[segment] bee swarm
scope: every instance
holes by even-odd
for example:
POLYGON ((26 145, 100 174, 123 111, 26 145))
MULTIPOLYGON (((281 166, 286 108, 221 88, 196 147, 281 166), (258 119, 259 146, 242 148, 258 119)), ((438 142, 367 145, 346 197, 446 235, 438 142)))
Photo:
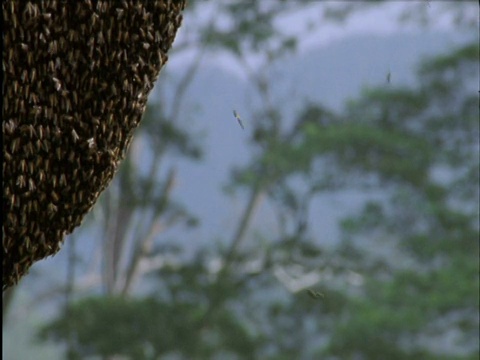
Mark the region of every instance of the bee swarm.
POLYGON ((4 161, 3 166, 3 290, 16 283, 28 270, 33 263, 58 251, 66 234, 71 233, 81 222, 112 178, 131 140, 133 132, 138 125, 144 111, 148 95, 163 65, 182 20, 181 13, 185 5, 185 0, 135 1, 131 0, 105 1, 100 0, 72 1, 49 0, 41 1, 10 1, 2 1, 4 46, 3 51, 3 117, 2 124, 4 161))

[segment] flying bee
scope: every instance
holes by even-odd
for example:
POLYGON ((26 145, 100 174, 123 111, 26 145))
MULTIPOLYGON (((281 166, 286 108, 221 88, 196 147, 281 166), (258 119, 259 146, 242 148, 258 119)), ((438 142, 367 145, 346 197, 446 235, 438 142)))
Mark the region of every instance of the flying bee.
POLYGON ((233 114, 234 116, 237 120, 242 129, 244 130, 244 126, 240 117, 236 111, 234 110, 233 109, 233 114))
POLYGON ((306 290, 308 291, 309 296, 313 298, 313 299, 324 298, 324 294, 313 290, 311 289, 306 290))

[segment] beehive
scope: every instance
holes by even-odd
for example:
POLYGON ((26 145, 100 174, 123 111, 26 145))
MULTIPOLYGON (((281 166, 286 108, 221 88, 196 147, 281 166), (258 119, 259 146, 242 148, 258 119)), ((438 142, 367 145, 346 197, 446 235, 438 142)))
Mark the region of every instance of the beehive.
POLYGON ((10 1, 2 2, 4 27, 3 70, 3 118, 2 122, 3 142, 3 220, 2 231, 3 253, 3 290, 16 283, 28 270, 32 263, 58 251, 66 234, 71 233, 80 223, 112 178, 144 111, 148 95, 163 65, 181 22, 181 12, 185 5, 185 1, 152 1, 112 0, 63 1, 57 0, 33 1, 10 1))

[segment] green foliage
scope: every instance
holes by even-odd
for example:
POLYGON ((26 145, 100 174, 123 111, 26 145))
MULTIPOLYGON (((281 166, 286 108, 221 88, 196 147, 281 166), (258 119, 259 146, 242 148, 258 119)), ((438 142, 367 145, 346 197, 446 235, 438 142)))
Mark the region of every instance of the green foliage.
POLYGON ((220 349, 223 354, 236 354, 241 358, 252 358, 259 341, 251 332, 239 315, 231 306, 232 301, 241 304, 242 293, 247 293, 244 283, 235 276, 228 277, 221 283, 212 281, 213 274, 209 274, 207 257, 199 255, 194 261, 180 268, 167 266, 158 274, 161 278, 163 291, 141 298, 128 299, 120 297, 93 297, 84 299, 76 303, 70 308, 68 317, 61 317, 44 327, 39 334, 41 339, 63 340, 72 330, 75 341, 71 350, 74 357, 79 358, 95 355, 108 356, 121 355, 133 359, 156 359, 160 356, 176 353, 186 358, 212 358, 220 349), (204 319, 209 306, 208 299, 221 293, 222 300, 212 319, 204 319))
MULTIPOLYGON (((125 299, 117 297, 103 297, 99 298, 88 298, 78 302, 70 310, 70 319, 59 319, 43 329, 39 335, 43 338, 62 338, 69 331, 72 321, 75 325, 75 336, 74 355, 78 358, 95 355, 110 356, 117 354, 121 354, 133 359, 152 359, 169 350, 173 333, 182 332, 186 329, 185 317, 190 317, 194 309, 184 304, 178 304, 173 307, 162 303, 152 298, 136 299, 125 299), (173 331, 165 331, 164 325, 167 324, 173 331)), ((190 345, 194 339, 188 339, 188 332, 184 332, 184 340, 190 345)))
MULTIPOLYGON (((461 328, 461 339, 469 344, 469 351, 462 357, 450 355, 444 358, 470 358, 479 348, 471 345, 479 323, 475 315, 478 310, 478 210, 473 205, 478 197, 478 187, 472 187, 476 176, 467 180, 469 197, 460 196, 451 185, 465 179, 463 171, 478 165, 478 153, 472 152, 478 145, 478 139, 470 136, 472 131, 478 131, 478 107, 465 106, 471 96, 467 87, 461 87, 469 81, 467 76, 478 63, 478 45, 470 45, 425 63, 420 71, 420 77, 430 77, 419 91, 429 107, 419 106, 414 91, 404 106, 417 111, 399 112, 402 116, 392 118, 392 131, 385 132, 383 142, 371 134, 367 142, 384 148, 385 160, 377 159, 373 167, 359 157, 354 159, 353 163, 381 175, 384 180, 398 182, 388 207, 374 202, 367 205, 361 215, 344 221, 344 228, 352 239, 361 234, 372 237, 383 230, 384 236, 395 234, 397 253, 411 259, 411 269, 391 270, 388 275, 371 273, 365 289, 367 296, 356 302, 358 308, 348 310, 353 317, 337 327, 337 331, 325 353, 346 357, 362 354, 366 358, 437 358, 438 354, 426 350, 416 339, 418 335, 434 331, 437 335, 461 328), (400 160, 392 150, 397 145, 402 147, 405 165, 394 165, 395 172, 382 164, 400 160), (432 176, 432 170, 440 166, 447 172, 449 181, 438 182, 432 176), (437 103, 447 112, 437 116, 429 116, 437 103), (398 138, 395 132, 399 127, 405 133, 405 139, 398 138), (409 346, 398 345, 402 337, 409 346), (439 319, 456 318, 442 323, 439 319), (444 76, 446 71, 458 76, 444 76), (443 133, 445 128, 452 133, 443 133), (459 141, 452 141, 457 135, 459 141), (449 158, 455 154, 455 161, 449 158), (439 146, 440 137, 444 142, 439 146)), ((370 92, 359 102, 366 110, 370 101, 379 98, 370 92)), ((381 126, 381 120, 372 122, 381 126)))
POLYGON ((290 2, 282 1, 264 3, 253 1, 240 1, 236 0, 218 4, 217 14, 222 14, 224 18, 223 22, 231 25, 227 27, 212 23, 202 29, 201 35, 201 43, 214 49, 230 52, 235 56, 240 56, 246 53, 257 53, 266 54, 270 57, 277 56, 288 51, 295 50, 297 39, 284 33, 283 29, 279 29, 275 25, 274 20, 279 15, 286 13, 299 5, 290 2))

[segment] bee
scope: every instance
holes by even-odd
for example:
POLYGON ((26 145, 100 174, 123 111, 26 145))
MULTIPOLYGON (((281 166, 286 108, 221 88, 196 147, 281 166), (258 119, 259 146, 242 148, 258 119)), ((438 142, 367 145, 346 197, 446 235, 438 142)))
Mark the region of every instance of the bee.
POLYGON ((76 141, 80 138, 79 137, 77 133, 74 129, 72 129, 72 133, 71 131, 73 141, 76 142, 78 142, 76 141))
POLYGON ((54 216, 58 209, 57 206, 52 203, 49 203, 47 206, 47 214, 51 219, 54 216))
POLYGON ((18 138, 14 138, 16 139, 13 139, 10 145, 10 153, 13 154, 17 151, 18 147, 19 143, 20 145, 20 139, 18 138))
POLYGON ((54 80, 55 88, 58 92, 61 88, 62 87, 61 84, 60 80, 58 78, 52 77, 53 82, 54 80))
POLYGON ((96 146, 94 138, 91 138, 87 140, 88 147, 91 149, 95 147, 96 146))
POLYGON ((36 188, 35 184, 32 178, 29 178, 28 183, 29 191, 34 191, 36 188))
POLYGON ((17 185, 21 188, 23 188, 26 184, 26 183, 25 179, 23 175, 20 175, 17 179, 16 185, 17 185))
POLYGON ((324 294, 313 290, 311 289, 307 290, 307 291, 310 297, 312 297, 314 299, 324 298, 324 294))
POLYGON ((244 126, 242 121, 240 117, 236 111, 234 110, 233 109, 233 114, 242 129, 244 130, 244 126))
POLYGON ((123 9, 116 9, 117 15, 117 19, 121 19, 123 17, 124 11, 123 9))
POLYGON ((64 186, 67 185, 67 179, 65 175, 66 174, 61 174, 60 176, 60 180, 59 182, 60 186, 64 186))
POLYGON ((38 174, 39 182, 43 182, 44 181, 46 177, 45 172, 43 169, 40 169, 38 174))
POLYGON ((52 191, 51 196, 54 202, 57 203, 58 203, 59 199, 59 195, 54 191, 52 191))

